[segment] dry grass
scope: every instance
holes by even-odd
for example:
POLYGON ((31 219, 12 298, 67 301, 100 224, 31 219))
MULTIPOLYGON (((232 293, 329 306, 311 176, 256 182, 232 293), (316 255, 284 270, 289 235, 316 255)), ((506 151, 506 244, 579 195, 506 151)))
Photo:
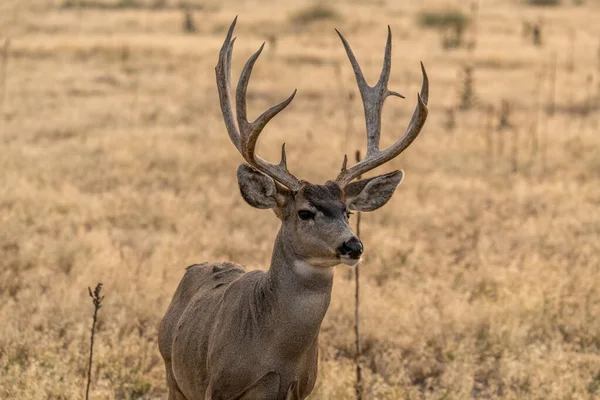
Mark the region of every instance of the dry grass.
MULTIPOLYGON (((418 29, 418 16, 424 7, 447 7, 442 0, 411 6, 406 2, 331 3, 339 19, 292 27, 289 19, 314 2, 241 2, 224 6, 215 0, 194 13, 199 33, 193 36, 181 33, 181 10, 63 9, 61 1, 7 0, 0 3, 0 36, 12 36, 0 158, 0 399, 81 399, 85 385, 90 310, 87 287, 101 280, 109 293, 98 321, 91 398, 165 398, 163 367, 157 348, 157 327, 186 265, 207 260, 233 260, 257 269, 267 265, 278 224, 272 213, 251 209, 239 196, 234 172, 241 159, 229 142, 220 115, 214 83, 214 67, 224 31, 234 15, 240 14, 233 74, 268 33, 276 35, 277 51, 268 48, 256 67, 250 89, 252 115, 298 88, 297 100, 265 132, 260 152, 276 160, 280 143, 286 140, 291 171, 316 183, 335 176, 345 152, 350 154, 365 141, 359 102, 352 102, 355 129, 346 142, 342 94, 356 86, 333 26, 345 33, 371 81, 379 74, 387 23, 393 27, 395 51, 390 87, 408 95, 408 101, 390 100, 385 112, 384 144, 400 136, 413 108, 420 79, 418 61, 423 59, 431 79, 430 118, 420 139, 387 169, 403 167, 407 176, 393 200, 377 213, 364 215, 362 229, 367 252, 362 274, 365 397, 369 399, 591 399, 600 397, 600 147, 598 112, 589 113, 583 125, 580 116, 559 111, 585 101, 587 76, 594 71, 600 26, 597 1, 578 7, 531 8, 518 1, 481 3, 478 47, 473 54, 461 49, 444 53, 436 33, 418 29), (486 116, 480 109, 458 113, 453 134, 444 131, 446 108, 454 106, 460 89, 457 74, 468 60, 475 65, 478 100, 498 107, 502 98, 510 101, 519 135, 506 134, 503 155, 495 154, 492 164, 486 147, 486 116), (557 113, 547 124, 540 124, 540 138, 548 137, 546 169, 529 145, 536 111, 536 81, 553 50, 558 54, 557 113), (542 13, 545 21, 544 48, 536 48, 521 41, 520 18, 536 19, 542 13), (577 29, 574 74, 565 70, 569 30, 577 29), (513 174, 509 140, 518 137, 518 170, 513 174), (344 92, 336 85, 335 66, 341 61, 344 92)), ((353 396, 353 287, 343 267, 338 268, 332 303, 322 328, 320 378, 312 399, 347 399, 353 396)), ((545 81, 541 96, 549 91, 545 81)))

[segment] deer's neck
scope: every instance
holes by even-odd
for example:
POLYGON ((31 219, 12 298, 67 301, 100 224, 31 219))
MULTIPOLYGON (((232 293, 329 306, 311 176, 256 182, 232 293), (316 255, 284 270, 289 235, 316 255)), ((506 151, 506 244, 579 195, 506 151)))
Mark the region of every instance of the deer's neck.
POLYGON ((295 253, 292 246, 285 242, 281 230, 275 242, 271 265, 267 275, 275 303, 279 321, 287 328, 282 330, 284 336, 280 338, 287 345, 290 351, 294 351, 294 346, 300 352, 302 348, 316 345, 321 324, 330 302, 333 279, 334 267, 325 268, 313 266, 299 258, 295 253))
POLYGON ((287 242, 284 238, 284 233, 280 231, 275 241, 270 268, 268 273, 273 282, 275 287, 297 295, 304 295, 320 294, 330 296, 333 281, 334 267, 322 267, 314 266, 296 254, 293 245, 287 242))

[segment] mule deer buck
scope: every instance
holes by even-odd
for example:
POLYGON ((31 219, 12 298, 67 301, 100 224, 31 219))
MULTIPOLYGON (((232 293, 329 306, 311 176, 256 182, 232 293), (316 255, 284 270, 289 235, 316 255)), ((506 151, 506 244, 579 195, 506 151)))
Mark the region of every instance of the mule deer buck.
POLYGON ((401 170, 354 182, 355 178, 393 159, 409 146, 421 131, 427 117, 428 79, 422 64, 423 81, 416 108, 404 136, 384 151, 379 150, 382 105, 388 96, 403 96, 387 88, 391 65, 391 32, 389 27, 382 72, 376 85, 372 88, 366 83, 357 60, 345 38, 338 32, 354 71, 364 106, 367 132, 367 152, 365 158, 352 167, 347 167, 347 157, 337 178, 322 185, 316 185, 297 178, 288 171, 284 146, 279 164, 271 164, 255 154, 257 140, 266 123, 290 104, 296 93, 266 111, 253 122, 247 121, 246 92, 253 67, 263 47, 251 56, 243 68, 236 90, 236 116, 235 120, 230 97, 230 72, 235 19, 231 25, 221 50, 216 68, 217 87, 223 116, 230 139, 247 163, 238 167, 237 174, 241 195, 248 204, 259 209, 272 209, 282 223, 274 245, 269 271, 246 271, 242 265, 227 262, 192 265, 185 272, 160 327, 159 346, 165 365, 170 399, 240 400, 245 399, 305 399, 313 389, 317 375, 319 329, 330 302, 334 268, 338 264, 356 265, 362 256, 363 246, 349 226, 349 210, 372 211, 385 205, 404 176, 401 170))

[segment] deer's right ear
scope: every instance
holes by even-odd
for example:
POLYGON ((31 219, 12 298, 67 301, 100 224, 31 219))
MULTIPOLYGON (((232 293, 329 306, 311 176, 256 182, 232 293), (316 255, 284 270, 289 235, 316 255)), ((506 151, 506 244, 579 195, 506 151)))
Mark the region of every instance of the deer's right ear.
POLYGON ((263 209, 271 209, 282 205, 285 200, 285 196, 280 191, 284 188, 279 188, 273 179, 246 164, 241 164, 237 170, 238 182, 241 194, 245 201, 250 205, 256 208, 263 209))

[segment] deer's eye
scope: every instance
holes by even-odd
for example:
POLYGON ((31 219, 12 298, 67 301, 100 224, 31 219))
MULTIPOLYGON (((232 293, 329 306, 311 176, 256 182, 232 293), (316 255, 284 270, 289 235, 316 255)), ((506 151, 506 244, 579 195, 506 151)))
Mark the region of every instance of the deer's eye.
POLYGON ((314 219, 315 215, 315 213, 309 210, 299 210, 298 213, 299 218, 303 220, 307 220, 314 219))

